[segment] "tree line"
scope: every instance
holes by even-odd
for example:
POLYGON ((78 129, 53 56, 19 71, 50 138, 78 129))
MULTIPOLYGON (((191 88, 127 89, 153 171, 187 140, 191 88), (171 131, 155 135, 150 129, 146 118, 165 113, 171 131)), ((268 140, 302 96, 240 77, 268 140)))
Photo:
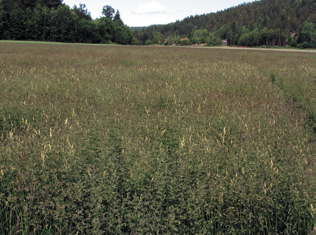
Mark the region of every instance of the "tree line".
POLYGON ((60 0, 0 0, 0 40, 25 40, 42 41, 65 42, 88 43, 107 43, 130 44, 133 38, 130 28, 124 24, 120 16, 120 12, 115 10, 109 5, 103 7, 102 12, 102 17, 93 20, 90 13, 86 8, 85 4, 80 4, 71 8, 60 0))
POLYGON ((293 47, 308 48, 316 48, 316 0, 264 0, 246 3, 215 13, 187 17, 183 20, 164 25, 156 25, 140 28, 128 28, 121 19, 119 10, 115 10, 109 5, 104 6, 102 10, 102 17, 93 20, 84 3, 71 8, 60 0, 0 0, 0 40, 22 40, 91 43, 111 43, 140 45, 161 44, 167 45, 178 44, 184 45, 197 44, 222 45, 222 40, 226 41, 229 46, 282 46, 289 45, 293 47))
POLYGON ((198 44, 205 43, 211 45, 221 45, 223 40, 227 40, 227 45, 250 46, 283 46, 287 45, 304 48, 311 47, 316 47, 316 4, 315 0, 262 0, 250 3, 246 3, 215 13, 194 16, 190 16, 181 21, 177 21, 166 25, 154 25, 146 28, 135 30, 134 35, 138 44, 164 44, 168 45, 173 44, 198 44))

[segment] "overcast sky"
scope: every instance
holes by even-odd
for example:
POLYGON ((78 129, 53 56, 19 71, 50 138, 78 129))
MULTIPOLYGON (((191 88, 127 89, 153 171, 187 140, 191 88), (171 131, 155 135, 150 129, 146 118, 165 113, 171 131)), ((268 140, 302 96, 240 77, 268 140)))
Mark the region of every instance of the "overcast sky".
POLYGON ((165 24, 181 20, 191 15, 201 14, 215 12, 229 8, 233 6, 236 6, 244 2, 250 2, 254 1, 238 0, 189 0, 136 0, 132 1, 128 0, 64 0, 63 2, 72 8, 74 5, 85 4, 92 17, 97 18, 101 16, 103 6, 108 5, 112 6, 116 10, 117 8, 120 12, 121 18, 126 25, 131 26, 147 26, 155 24, 165 24))

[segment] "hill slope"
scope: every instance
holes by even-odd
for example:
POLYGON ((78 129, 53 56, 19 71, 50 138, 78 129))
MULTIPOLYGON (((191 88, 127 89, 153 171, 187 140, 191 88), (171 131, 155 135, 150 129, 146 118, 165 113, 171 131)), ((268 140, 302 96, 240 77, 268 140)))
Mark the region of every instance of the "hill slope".
MULTIPOLYGON (((316 5, 315 0, 262 0, 234 7, 215 13, 194 16, 190 16, 181 21, 179 21, 167 25, 151 26, 142 31, 135 32, 137 39, 143 42, 150 40, 156 43, 171 39, 169 43, 179 43, 180 38, 186 37, 190 39, 192 43, 205 43, 216 44, 216 39, 227 39, 229 45, 259 46, 262 45, 273 46, 277 45, 282 46, 286 44, 293 33, 299 33, 300 29, 304 22, 309 22, 308 28, 313 36, 309 41, 315 43, 315 29, 313 25, 311 28, 311 23, 316 24, 316 15, 315 11, 316 5), (212 33, 211 37, 208 33, 212 33)), ((305 39, 298 39, 301 44, 305 39)), ((309 46, 313 48, 314 44, 309 46)), ((295 40, 293 44, 295 47, 295 40)))

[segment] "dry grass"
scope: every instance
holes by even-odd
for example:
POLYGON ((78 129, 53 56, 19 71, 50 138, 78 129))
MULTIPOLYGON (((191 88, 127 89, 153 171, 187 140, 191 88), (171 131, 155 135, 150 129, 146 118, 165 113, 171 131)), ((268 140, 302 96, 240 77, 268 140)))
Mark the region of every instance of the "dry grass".
POLYGON ((315 132, 315 71, 316 57, 312 54, 281 52, 234 51, 180 48, 130 47, 109 47, 78 45, 61 45, 0 43, 0 139, 0 230, 2 234, 136 234, 140 233, 193 234, 307 234, 313 230, 313 155, 315 132))

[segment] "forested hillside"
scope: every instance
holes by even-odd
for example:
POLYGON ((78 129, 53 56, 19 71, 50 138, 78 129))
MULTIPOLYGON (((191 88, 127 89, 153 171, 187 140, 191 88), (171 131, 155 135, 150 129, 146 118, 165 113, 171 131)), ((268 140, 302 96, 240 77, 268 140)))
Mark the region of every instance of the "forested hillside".
POLYGON ((115 11, 112 7, 108 5, 99 10, 103 12, 103 17, 93 20, 90 14, 86 8, 85 4, 81 4, 72 8, 62 3, 62 0, 0 0, 0 40, 24 40, 45 41, 68 42, 97 43, 106 43, 113 42, 121 44, 130 44, 132 39, 132 34, 129 28, 125 25, 120 17, 119 10, 115 11))
POLYGON ((107 5, 102 8, 103 16, 96 19, 92 18, 84 3, 71 7, 62 3, 62 0, 0 0, 0 40, 22 40, 45 41, 90 43, 105 43, 132 44, 163 44, 167 45, 178 44, 186 45, 195 44, 222 45, 222 40, 226 40, 228 45, 251 46, 282 46, 289 45, 293 47, 307 48, 316 47, 316 0, 263 0, 237 6, 215 13, 187 17, 183 20, 165 25, 155 25, 148 27, 129 28, 123 22, 120 16, 120 12, 107 5))
POLYGON ((315 42, 316 4, 316 0, 263 0, 241 5, 220 12, 202 15, 191 16, 179 21, 167 25, 151 26, 141 31, 136 31, 134 34, 139 43, 145 44, 154 43, 177 44, 181 43, 181 38, 188 38, 191 43, 207 43, 211 45, 222 44, 221 39, 227 39, 228 45, 253 46, 283 46, 289 44, 292 46, 309 47, 315 47, 315 42))

